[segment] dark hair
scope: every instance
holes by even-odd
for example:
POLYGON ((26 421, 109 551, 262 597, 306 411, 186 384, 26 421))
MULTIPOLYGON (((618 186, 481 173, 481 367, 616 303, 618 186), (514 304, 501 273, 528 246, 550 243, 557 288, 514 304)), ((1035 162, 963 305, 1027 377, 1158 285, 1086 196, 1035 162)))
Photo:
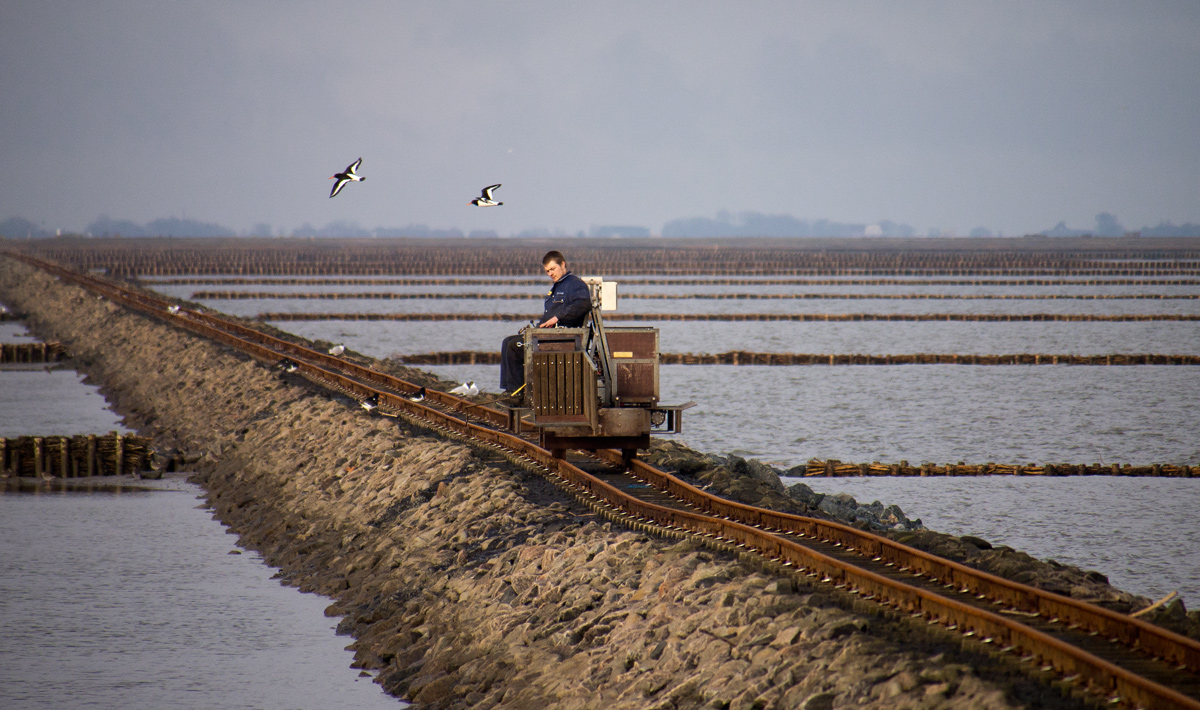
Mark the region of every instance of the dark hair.
POLYGON ((542 265, 544 266, 553 261, 559 264, 565 264, 566 260, 563 254, 556 250, 551 250, 544 255, 542 259, 542 265))

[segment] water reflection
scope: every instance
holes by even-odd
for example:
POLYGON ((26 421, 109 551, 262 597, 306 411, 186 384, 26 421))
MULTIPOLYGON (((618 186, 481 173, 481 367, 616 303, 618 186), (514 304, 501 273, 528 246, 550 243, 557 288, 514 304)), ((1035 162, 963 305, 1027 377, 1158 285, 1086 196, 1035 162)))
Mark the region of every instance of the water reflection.
POLYGON ((141 484, 101 482, 84 495, 51 487, 52 494, 0 495, 0 672, 0 707, 10 710, 56 707, 184 708, 358 708, 370 710, 405 706, 349 666, 354 656, 343 648, 350 640, 334 634, 337 619, 323 616, 330 600, 281 586, 257 554, 241 552, 230 534, 198 502, 199 488, 177 478, 143 484, 161 490, 137 491, 141 484))

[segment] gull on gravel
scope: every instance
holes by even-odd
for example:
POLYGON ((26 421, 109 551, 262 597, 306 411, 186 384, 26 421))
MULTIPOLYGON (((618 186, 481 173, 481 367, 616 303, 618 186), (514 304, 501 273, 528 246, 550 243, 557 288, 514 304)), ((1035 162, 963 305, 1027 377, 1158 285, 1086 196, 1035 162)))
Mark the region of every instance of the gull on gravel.
POLYGON ((463 383, 449 391, 452 394, 470 396, 478 396, 479 390, 473 381, 463 383))
POLYGON ((341 356, 345 352, 345 348, 343 344, 337 344, 330 348, 328 351, 329 354, 335 356, 341 356))

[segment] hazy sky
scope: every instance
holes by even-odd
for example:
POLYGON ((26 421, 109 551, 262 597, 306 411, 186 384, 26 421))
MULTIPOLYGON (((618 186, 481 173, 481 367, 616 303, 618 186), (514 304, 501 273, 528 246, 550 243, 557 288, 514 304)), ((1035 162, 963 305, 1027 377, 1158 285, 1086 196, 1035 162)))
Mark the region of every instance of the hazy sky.
POLYGON ((102 214, 138 222, 175 215, 245 230, 265 222, 276 232, 345 219, 368 229, 418 224, 511 234, 533 226, 583 231, 594 225, 642 225, 657 235, 668 220, 745 211, 864 223, 885 219, 962 235, 978 225, 1011 235, 1043 230, 1064 219, 1072 227, 1091 228, 1098 212, 1113 212, 1127 227, 1200 221, 1200 2, 969 2, 705 2, 356 2, 0 0, 0 219, 21 216, 50 229, 78 230, 102 214), (329 200, 330 176, 361 155, 365 180, 329 200), (498 182, 503 208, 467 207, 483 186, 498 182))

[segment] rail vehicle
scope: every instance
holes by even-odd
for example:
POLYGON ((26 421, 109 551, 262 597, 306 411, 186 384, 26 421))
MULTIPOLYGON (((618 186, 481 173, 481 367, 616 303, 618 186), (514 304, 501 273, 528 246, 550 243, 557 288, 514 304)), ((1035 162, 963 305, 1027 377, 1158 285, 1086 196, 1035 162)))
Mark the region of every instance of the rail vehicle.
POLYGON ((653 327, 605 327, 602 313, 617 310, 617 283, 598 277, 583 278, 589 289, 592 308, 582 328, 539 328, 531 324, 522 331, 525 383, 519 403, 509 409, 509 426, 515 433, 531 425, 537 430, 540 445, 561 459, 567 449, 620 449, 627 462, 633 459, 639 449, 649 449, 650 434, 680 433, 683 411, 696 404, 664 405, 659 403, 659 330, 653 327))

